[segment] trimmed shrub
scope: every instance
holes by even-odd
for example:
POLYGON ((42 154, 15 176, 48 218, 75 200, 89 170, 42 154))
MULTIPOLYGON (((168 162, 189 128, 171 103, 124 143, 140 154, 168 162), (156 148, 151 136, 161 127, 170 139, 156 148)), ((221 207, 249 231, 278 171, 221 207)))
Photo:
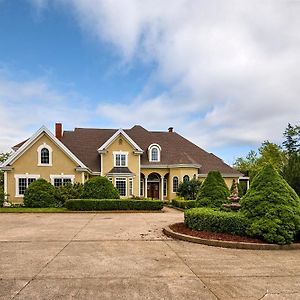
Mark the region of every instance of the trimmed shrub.
POLYGON ((4 190, 0 188, 0 207, 2 207, 4 202, 5 196, 4 190))
POLYGON ((195 200, 199 191, 201 184, 200 180, 192 179, 191 180, 182 182, 180 183, 176 194, 181 197, 182 197, 186 200, 195 200))
POLYGON ((39 179, 31 183, 25 191, 24 196, 24 205, 27 207, 58 207, 62 206, 62 203, 61 203, 56 199, 55 194, 55 187, 48 182, 44 179, 39 179))
POLYGON ((196 204, 196 201, 194 200, 185 200, 173 199, 171 203, 173 206, 184 209, 194 208, 196 204))
POLYGON ((231 212, 221 211, 211 208, 192 208, 184 212, 184 222, 186 226, 194 230, 203 231, 209 231, 214 232, 227 233, 244 236, 246 235, 246 231, 250 224, 249 220, 240 212, 231 212))
POLYGON ((268 242, 280 244, 288 244, 292 243, 300 227, 300 200, 295 192, 271 165, 267 165, 256 175, 246 195, 241 199, 240 203, 242 207, 241 211, 250 219, 252 223, 247 232, 251 236, 262 238, 268 242))
POLYGON ((74 210, 86 211, 101 210, 161 210, 163 207, 163 202, 159 200, 141 200, 119 199, 80 199, 76 200, 70 200, 66 201, 65 205, 67 209, 74 210))
POLYGON ((63 204, 68 200, 71 199, 80 199, 83 192, 83 184, 79 183, 73 183, 75 184, 67 183, 69 184, 62 185, 56 188, 55 196, 57 200, 58 201, 63 204))
POLYGON ((91 178, 84 183, 83 193, 82 194, 81 198, 86 199, 120 199, 119 192, 113 185, 106 177, 98 176, 95 177, 91 178))
POLYGON ((199 207, 221 207, 222 205, 223 204, 228 202, 227 198, 230 195, 229 190, 223 178, 220 173, 221 172, 215 171, 211 171, 206 178, 200 188, 197 198, 196 206, 199 207))

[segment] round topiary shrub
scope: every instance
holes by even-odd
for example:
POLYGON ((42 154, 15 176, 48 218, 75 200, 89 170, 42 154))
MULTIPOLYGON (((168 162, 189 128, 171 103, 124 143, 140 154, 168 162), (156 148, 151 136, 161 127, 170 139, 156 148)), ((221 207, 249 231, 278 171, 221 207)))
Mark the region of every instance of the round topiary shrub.
POLYGON ((59 207, 62 205, 57 200, 55 196, 55 187, 48 182, 44 179, 39 179, 31 183, 25 191, 24 196, 24 205, 28 207, 59 207))
POLYGON ((120 199, 119 192, 113 185, 106 177, 99 176, 88 179, 84 184, 83 192, 81 198, 86 199, 120 199))
POLYGON ((242 208, 241 210, 244 215, 250 219, 251 225, 248 230, 247 233, 251 236, 262 238, 268 242, 280 244, 289 244, 293 242, 300 226, 300 200, 298 196, 295 192, 271 165, 267 165, 255 176, 249 190, 240 202, 242 208))
POLYGON ((79 183, 73 183, 75 184, 69 183, 68 184, 62 185, 56 188, 56 191, 55 196, 58 201, 63 204, 68 200, 73 199, 80 199, 83 192, 83 184, 79 183))
POLYGON ((224 203, 228 202, 227 198, 230 195, 229 190, 223 178, 220 173, 221 172, 215 171, 211 171, 206 178, 201 186, 197 197, 196 206, 199 207, 221 207, 224 203))

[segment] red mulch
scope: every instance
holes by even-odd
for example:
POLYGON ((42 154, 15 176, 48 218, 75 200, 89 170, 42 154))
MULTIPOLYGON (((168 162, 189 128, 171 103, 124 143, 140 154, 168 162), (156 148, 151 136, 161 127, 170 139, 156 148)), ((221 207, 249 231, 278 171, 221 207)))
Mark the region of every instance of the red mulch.
POLYGON ((235 235, 224 233, 213 232, 203 231, 196 231, 186 227, 184 223, 177 223, 170 226, 170 228, 175 232, 200 238, 208 239, 213 240, 229 241, 236 242, 258 243, 267 243, 261 240, 248 237, 235 235))

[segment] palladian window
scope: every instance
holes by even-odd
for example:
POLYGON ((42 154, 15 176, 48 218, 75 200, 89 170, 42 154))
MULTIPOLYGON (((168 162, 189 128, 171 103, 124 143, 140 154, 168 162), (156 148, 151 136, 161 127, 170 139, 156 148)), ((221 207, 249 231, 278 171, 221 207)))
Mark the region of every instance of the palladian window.
POLYGON ((160 162, 161 158, 161 147, 157 144, 151 144, 148 148, 148 153, 149 161, 152 162, 160 162))

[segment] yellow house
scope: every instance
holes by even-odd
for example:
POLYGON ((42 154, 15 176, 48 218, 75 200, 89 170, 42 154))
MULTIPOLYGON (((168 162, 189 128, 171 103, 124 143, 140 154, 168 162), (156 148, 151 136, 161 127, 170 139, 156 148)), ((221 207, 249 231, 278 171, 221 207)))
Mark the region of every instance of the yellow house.
POLYGON ((149 131, 142 127, 137 125, 129 129, 108 129, 76 128, 72 131, 62 131, 62 123, 56 123, 54 136, 44 125, 29 139, 13 147, 15 153, 0 167, 4 172, 4 180, 5 192, 8 196, 8 200, 14 203, 22 203, 24 192, 30 183, 39 178, 44 178, 55 186, 59 186, 68 182, 78 182, 83 183, 92 176, 106 176, 119 190, 121 197, 128 197, 135 196, 169 200, 175 198, 177 189, 180 182, 194 178, 205 178, 210 170, 219 170, 229 187, 234 179, 239 179, 242 175, 214 155, 205 151, 178 134, 170 127, 167 132, 149 131))

